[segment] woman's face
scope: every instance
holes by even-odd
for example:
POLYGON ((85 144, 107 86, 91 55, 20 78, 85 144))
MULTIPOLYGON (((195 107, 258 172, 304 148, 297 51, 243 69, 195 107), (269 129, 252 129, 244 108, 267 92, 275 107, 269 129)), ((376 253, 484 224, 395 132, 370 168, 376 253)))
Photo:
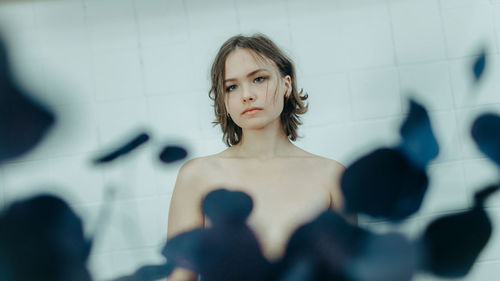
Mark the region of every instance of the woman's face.
POLYGON ((266 58, 264 62, 257 61, 252 55, 250 50, 242 48, 236 48, 227 58, 225 64, 225 79, 224 83, 226 108, 232 119, 239 127, 247 129, 260 129, 273 122, 280 121, 279 117, 283 109, 284 103, 284 96, 291 94, 291 79, 289 75, 281 78, 277 67, 272 61, 266 58), (261 109, 247 113, 243 113, 246 109, 256 107, 261 109))

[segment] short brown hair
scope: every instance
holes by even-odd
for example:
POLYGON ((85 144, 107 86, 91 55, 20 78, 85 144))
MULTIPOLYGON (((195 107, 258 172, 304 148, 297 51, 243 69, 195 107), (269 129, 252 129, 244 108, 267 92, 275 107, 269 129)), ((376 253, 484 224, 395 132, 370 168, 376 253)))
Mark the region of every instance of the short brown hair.
POLYGON ((252 51, 251 54, 261 59, 267 58, 274 62, 278 69, 282 77, 289 75, 291 79, 292 92, 288 98, 285 97, 283 110, 280 116, 282 127, 285 133, 290 140, 294 141, 299 137, 297 133, 298 125, 302 124, 299 115, 307 112, 308 108, 308 104, 303 103, 308 97, 307 92, 302 96, 303 90, 297 91, 295 68, 291 59, 287 56, 267 37, 260 33, 250 36, 236 35, 228 39, 220 48, 215 58, 211 68, 211 88, 208 94, 210 99, 214 101, 214 110, 216 119, 211 123, 215 125, 220 124, 223 134, 223 140, 228 147, 237 144, 241 140, 242 134, 242 129, 228 116, 224 101, 225 97, 224 78, 225 80, 225 62, 230 53, 239 47, 252 51))

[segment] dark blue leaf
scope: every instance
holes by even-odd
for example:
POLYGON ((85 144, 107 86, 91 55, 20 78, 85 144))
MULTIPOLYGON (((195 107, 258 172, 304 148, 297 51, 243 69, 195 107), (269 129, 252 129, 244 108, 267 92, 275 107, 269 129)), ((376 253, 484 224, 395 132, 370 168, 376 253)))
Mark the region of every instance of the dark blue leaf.
POLYGON ((202 210, 208 216, 212 223, 217 224, 222 223, 226 223, 230 224, 235 223, 245 223, 253 208, 253 201, 246 193, 238 191, 231 191, 224 189, 217 189, 208 194, 203 201, 202 210))
POLYGON ((481 54, 475 61, 473 67, 473 71, 474 77, 476 82, 478 82, 482 76, 484 72, 486 64, 486 52, 484 49, 481 54))
POLYGON ((244 222, 252 208, 250 196, 242 192, 231 192, 223 189, 219 189, 207 194, 203 201, 203 209, 209 212, 210 216, 215 219, 212 226, 204 229, 200 228, 185 232, 169 239, 162 252, 168 262, 173 263, 175 267, 182 267, 202 275, 204 281, 235 280, 247 281, 258 280, 266 280, 270 273, 271 265, 262 254, 260 245, 252 230, 244 222), (229 261, 231 266, 227 266, 229 261))
POLYGON ((341 178, 341 188, 345 198, 345 211, 349 213, 363 213, 375 217, 380 217, 392 220, 401 220, 413 214, 419 209, 428 186, 428 179, 425 171, 415 168, 405 155, 398 150, 389 148, 382 148, 374 151, 367 155, 362 157, 347 167, 341 178))
POLYGON ((53 125, 56 119, 54 113, 38 102, 30 98, 28 94, 23 92, 14 80, 11 71, 5 46, 2 39, 0 37, 0 163, 4 160, 19 156, 27 152, 35 146, 46 134, 53 125))
POLYGON ((97 164, 107 163, 113 161, 118 158, 122 156, 127 154, 135 149, 149 140, 149 135, 145 133, 141 133, 125 144, 121 146, 109 153, 94 160, 94 163, 97 164))
POLYGON ((168 164, 185 158, 187 155, 187 151, 183 147, 177 146, 166 146, 161 152, 159 156, 159 159, 163 162, 168 164))
POLYGON ((304 277, 301 281, 332 280, 344 281, 351 280, 346 274, 346 265, 352 262, 362 249, 362 242, 370 232, 349 223, 337 213, 330 209, 327 209, 311 221, 297 228, 289 239, 283 258, 277 266, 278 273, 282 278, 287 277, 294 266, 297 266, 297 261, 307 262, 307 266, 304 270, 312 267, 316 270, 313 275, 306 271, 304 277))
POLYGON ((401 146, 401 150, 415 166, 424 169, 427 164, 439 154, 439 147, 431 126, 430 120, 426 110, 423 106, 413 100, 410 100, 410 108, 408 116, 401 127, 400 132, 402 139, 401 146))
POLYGON ((417 269, 417 253, 416 249, 412 243, 402 235, 398 233, 389 233, 380 235, 369 235, 363 242, 362 248, 353 261, 346 266, 348 273, 352 280, 361 281, 379 280, 390 281, 410 281, 417 269))
POLYGON ((423 236, 418 243, 422 248, 424 260, 421 263, 424 270, 431 272, 440 277, 455 278, 463 277, 469 272, 477 258, 488 242, 492 232, 491 222, 483 208, 483 201, 490 195, 498 190, 498 186, 490 186, 476 193, 476 197, 475 204, 471 210, 438 218, 427 227, 423 236))
POLYGON ((51 195, 39 195, 32 198, 15 202, 0 216, 0 256, 4 255, 4 260, 10 261, 7 266, 16 280, 48 280, 61 281, 65 280, 90 281, 91 278, 86 266, 90 250, 90 244, 84 236, 81 219, 75 214, 66 202, 59 198, 51 195))
POLYGON ((474 122, 472 126, 471 133, 472 137, 480 151, 486 155, 490 159, 498 166, 500 166, 500 116, 494 113, 485 113, 478 117, 474 122))

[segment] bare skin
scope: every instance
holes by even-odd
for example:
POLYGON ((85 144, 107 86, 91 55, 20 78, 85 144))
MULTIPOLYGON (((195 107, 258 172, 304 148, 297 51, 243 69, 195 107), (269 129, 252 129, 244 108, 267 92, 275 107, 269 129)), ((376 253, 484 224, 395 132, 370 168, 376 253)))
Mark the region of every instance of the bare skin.
MULTIPOLYGON (((264 62, 256 61, 248 50, 237 48, 226 59, 226 88, 225 105, 230 117, 242 130, 242 138, 240 142, 217 154, 193 159, 185 163, 179 172, 172 197, 169 214, 167 240, 184 231, 210 226, 210 221, 205 218, 201 209, 201 203, 205 195, 216 189, 221 188, 245 192, 253 198, 254 207, 247 222, 254 231, 261 245, 261 249, 265 257, 272 261, 278 259, 283 255, 288 239, 295 229, 327 208, 338 210, 342 208, 343 200, 339 185, 339 181, 344 167, 336 161, 315 155, 298 148, 288 138, 282 128, 280 117, 285 99, 291 96, 291 79, 289 75, 281 76, 275 64, 269 60, 264 62), (256 106, 261 109, 251 114, 244 114, 243 110, 256 106)), ((176 269, 168 279, 170 281, 197 281, 197 275, 185 269, 176 269)))
MULTIPOLYGON (((273 261, 282 257, 289 238, 296 228, 312 219, 323 210, 330 208, 338 211, 342 206, 342 197, 339 186, 339 179, 345 167, 333 160, 314 155, 295 147, 294 153, 286 157, 278 157, 266 160, 236 157, 230 148, 220 153, 210 156, 193 159, 192 167, 197 166, 199 180, 196 188, 198 195, 198 224, 187 228, 207 227, 211 225, 210 220, 201 213, 201 203, 204 197, 213 190, 220 188, 242 191, 250 195, 255 205, 246 223, 255 233, 261 245, 261 250, 266 258, 273 261)), ((176 269, 168 280, 197 280, 196 273, 183 269, 176 269)), ((169 237, 175 236, 174 230, 170 230, 175 228, 173 218, 176 214, 170 212, 169 227, 169 237)))
MULTIPOLYGON (((247 221, 248 225, 255 231, 261 244, 263 254, 270 260, 279 259, 282 255, 289 237, 297 227, 310 220, 316 215, 327 208, 335 209, 341 202, 338 195, 332 197, 332 193, 338 193, 338 185, 337 180, 343 170, 343 166, 332 160, 313 155, 296 147, 294 154, 287 157, 281 157, 266 161, 236 157, 228 150, 204 159, 211 168, 211 174, 206 176, 206 184, 203 188, 204 195, 218 188, 242 191, 250 195, 254 203, 254 208, 247 221)), ((211 226, 210 221, 205 216, 204 221, 204 227, 211 226)))

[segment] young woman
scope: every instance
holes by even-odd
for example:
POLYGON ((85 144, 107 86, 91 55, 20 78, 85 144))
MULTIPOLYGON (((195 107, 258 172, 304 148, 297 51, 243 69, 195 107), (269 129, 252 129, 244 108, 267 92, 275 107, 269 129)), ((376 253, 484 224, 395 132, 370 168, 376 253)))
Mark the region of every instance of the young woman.
MULTIPOLYGON (((248 225, 255 231, 263 253, 270 261, 279 259, 284 252, 288 238, 298 226, 309 221, 326 208, 338 210, 342 207, 342 196, 339 186, 340 176, 345 168, 338 162, 306 152, 293 144, 297 137, 297 129, 301 122, 298 116, 308 111, 304 102, 308 97, 297 90, 294 64, 272 41, 260 33, 250 37, 239 35, 231 37, 221 47, 213 63, 211 70, 211 80, 212 86, 209 95, 214 102, 216 120, 212 123, 221 125, 224 140, 228 148, 220 153, 187 161, 180 169, 174 189, 169 212, 167 240, 184 231, 211 225, 201 211, 201 203, 205 195, 217 188, 244 191, 252 197, 254 204, 253 210, 248 220, 248 225)), ((168 279, 176 281, 197 280, 196 274, 185 269, 176 269, 168 279)))

